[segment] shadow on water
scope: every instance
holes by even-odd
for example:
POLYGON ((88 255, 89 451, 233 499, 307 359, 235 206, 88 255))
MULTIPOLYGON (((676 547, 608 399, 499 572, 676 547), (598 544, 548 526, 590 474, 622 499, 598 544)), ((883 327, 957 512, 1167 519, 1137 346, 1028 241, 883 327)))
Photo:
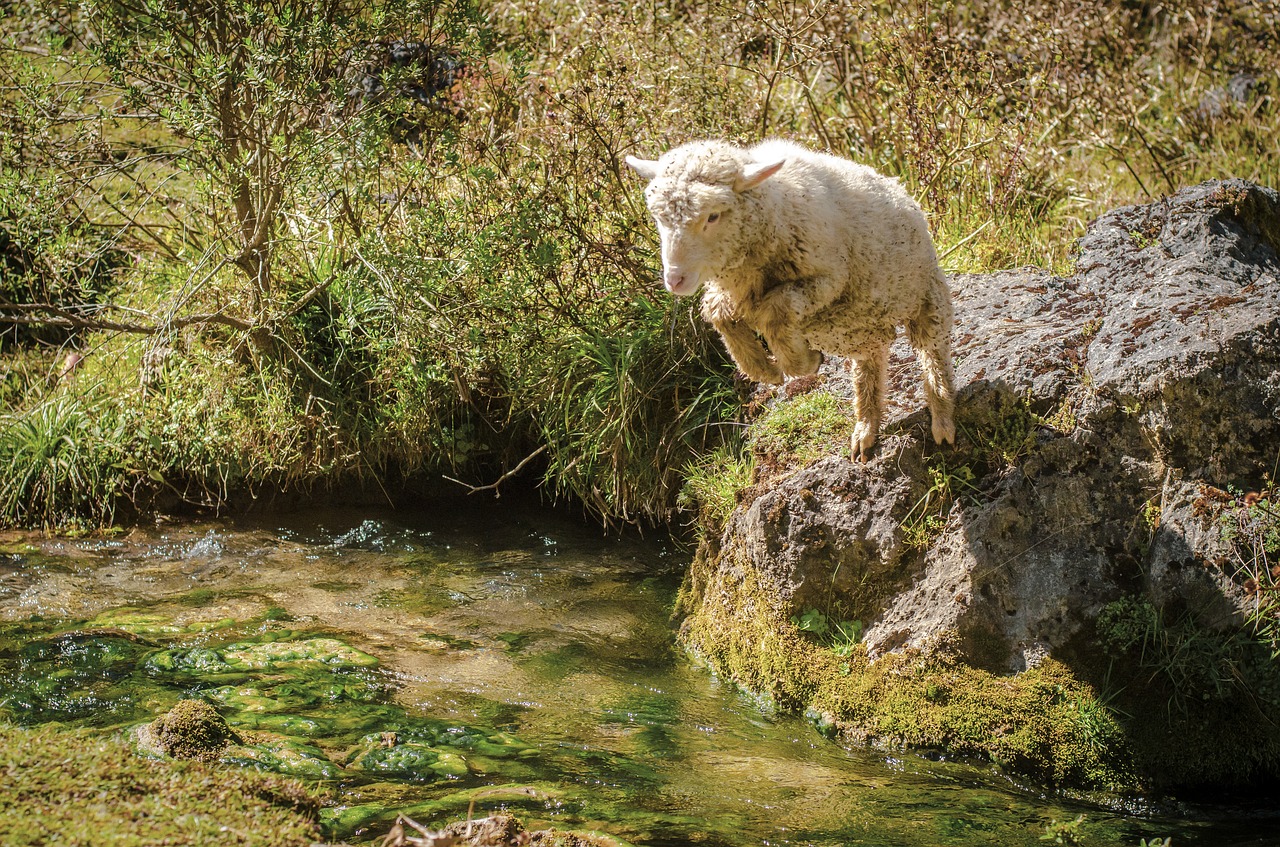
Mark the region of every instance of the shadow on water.
POLYGON ((1084 816, 1078 844, 1139 844, 1139 839, 1172 836, 1175 844, 1258 845, 1263 821, 1227 822, 1046 797, 989 767, 838 747, 797 717, 777 716, 690 662, 675 646, 669 615, 688 555, 662 539, 610 538, 546 511, 486 505, 423 512, 327 511, 247 523, 190 525, 103 541, 56 539, 7 549, 0 560, 0 714, 25 725, 55 721, 125 732, 193 695, 214 703, 245 738, 224 760, 322 782, 334 791, 325 819, 331 837, 371 843, 401 808, 424 823, 465 816, 468 805, 514 810, 533 825, 600 830, 646 845, 1039 845, 1049 823, 1084 816))

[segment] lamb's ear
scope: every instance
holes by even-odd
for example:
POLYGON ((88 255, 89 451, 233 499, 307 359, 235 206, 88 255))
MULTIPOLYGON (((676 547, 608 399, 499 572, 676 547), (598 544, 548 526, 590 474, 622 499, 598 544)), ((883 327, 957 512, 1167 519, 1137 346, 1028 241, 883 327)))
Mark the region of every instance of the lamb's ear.
POLYGON ((628 155, 625 160, 627 165, 635 171, 643 178, 647 180, 652 180, 656 176, 658 163, 656 160, 647 160, 628 155))
POLYGON ((742 192, 755 187, 778 172, 787 161, 783 159, 770 163, 754 163, 746 166, 735 182, 734 187, 735 192, 742 192))

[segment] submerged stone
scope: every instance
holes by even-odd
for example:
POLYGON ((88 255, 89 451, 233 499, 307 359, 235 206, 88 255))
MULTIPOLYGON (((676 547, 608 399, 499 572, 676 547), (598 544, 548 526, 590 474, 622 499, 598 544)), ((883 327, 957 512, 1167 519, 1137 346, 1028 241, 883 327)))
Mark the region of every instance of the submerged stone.
POLYGON ((148 666, 156 672, 180 672, 204 677, 221 674, 243 674, 262 671, 274 671, 304 665, 320 666, 332 670, 343 670, 376 667, 378 659, 335 638, 315 637, 295 640, 282 639, 263 642, 238 642, 219 647, 176 648, 157 652, 148 659, 148 666))
POLYGON ((440 757, 439 750, 428 745, 416 742, 389 743, 379 738, 372 742, 367 741, 347 758, 347 767, 353 770, 429 782, 439 776, 433 769, 440 757))
POLYGON ((225 763, 249 767, 257 770, 313 780, 332 780, 341 777, 342 769, 325 755, 323 751, 314 746, 286 739, 275 739, 229 747, 219 760, 225 763))

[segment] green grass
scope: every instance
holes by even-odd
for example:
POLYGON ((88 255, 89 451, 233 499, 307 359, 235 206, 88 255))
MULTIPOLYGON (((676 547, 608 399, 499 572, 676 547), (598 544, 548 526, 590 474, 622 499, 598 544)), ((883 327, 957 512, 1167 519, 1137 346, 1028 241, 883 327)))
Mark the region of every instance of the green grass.
POLYGON ((767 457, 771 464, 798 468, 826 455, 846 453, 854 425, 851 404, 826 391, 820 390, 804 394, 769 409, 754 422, 748 434, 748 442, 758 456, 767 457))
POLYGON ((683 507, 697 514, 697 524, 713 534, 723 528, 738 502, 739 494, 749 488, 754 479, 755 465, 751 456, 743 453, 740 445, 725 445, 699 459, 684 470, 685 482, 680 501, 683 507))

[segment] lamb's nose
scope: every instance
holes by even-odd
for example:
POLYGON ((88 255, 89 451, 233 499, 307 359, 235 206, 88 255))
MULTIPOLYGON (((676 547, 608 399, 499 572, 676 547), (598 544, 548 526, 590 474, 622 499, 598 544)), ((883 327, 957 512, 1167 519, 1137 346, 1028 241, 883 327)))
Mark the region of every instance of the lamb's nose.
POLYGON ((683 271, 675 270, 667 270, 664 275, 664 283, 669 292, 675 292, 683 286, 686 280, 686 275, 683 271))

